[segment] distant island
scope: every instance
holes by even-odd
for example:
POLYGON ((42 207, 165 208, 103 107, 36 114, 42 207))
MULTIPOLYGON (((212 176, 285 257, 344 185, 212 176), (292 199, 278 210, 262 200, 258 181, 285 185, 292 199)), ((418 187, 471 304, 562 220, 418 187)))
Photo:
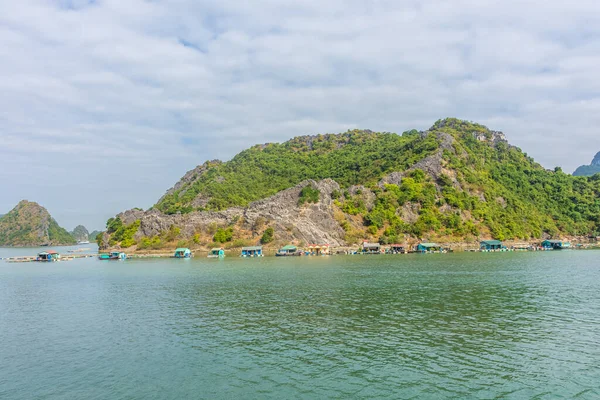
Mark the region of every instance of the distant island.
POLYGON ((450 118, 438 121, 427 131, 408 131, 401 134, 354 130, 345 133, 297 137, 281 144, 271 143, 250 147, 227 162, 209 161, 188 172, 149 210, 134 209, 121 213, 107 221, 107 230, 96 238, 101 248, 117 247, 140 251, 173 247, 238 247, 263 243, 271 245, 325 243, 335 246, 347 246, 369 241, 385 244, 425 239, 449 242, 472 242, 485 238, 526 241, 551 237, 597 235, 600 227, 600 177, 573 177, 559 169, 547 170, 518 148, 509 144, 504 134, 475 123, 450 118))
POLYGON ((34 202, 23 200, 7 214, 0 218, 0 246, 29 246, 52 245, 71 245, 77 242, 70 233, 65 229, 60 227, 45 208, 34 202))
POLYGON ((88 234, 88 240, 92 241, 96 241, 98 235, 103 232, 96 230, 95 230, 88 234))
POLYGON ((590 165, 585 165, 578 167, 576 171, 572 174, 575 176, 592 176, 592 175, 600 173, 600 152, 598 152, 592 161, 590 165))
POLYGON ((89 241, 89 233, 87 229, 82 225, 78 225, 78 226, 74 228, 74 230, 70 233, 78 243, 79 242, 89 241))

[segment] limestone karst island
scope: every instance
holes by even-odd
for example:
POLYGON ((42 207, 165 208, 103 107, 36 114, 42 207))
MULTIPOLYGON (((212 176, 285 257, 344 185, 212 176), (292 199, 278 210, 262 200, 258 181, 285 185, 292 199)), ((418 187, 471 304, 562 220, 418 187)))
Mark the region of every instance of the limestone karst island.
POLYGON ((558 169, 546 170, 520 149, 511 145, 504 134, 475 123, 450 118, 438 121, 427 132, 409 131, 400 134, 356 130, 343 133, 296 137, 284 143, 270 143, 254 146, 240 153, 227 162, 209 161, 188 172, 149 210, 134 209, 122 212, 107 222, 107 230, 96 237, 101 249, 117 249, 131 253, 178 248, 188 248, 206 251, 213 248, 237 249, 263 245, 276 250, 288 244, 303 249, 319 246, 348 250, 364 250, 364 243, 376 243, 383 247, 401 243, 404 250, 415 250, 420 243, 440 243, 433 248, 478 248, 486 239, 521 246, 540 245, 545 241, 585 242, 600 235, 600 176, 574 177, 558 169))

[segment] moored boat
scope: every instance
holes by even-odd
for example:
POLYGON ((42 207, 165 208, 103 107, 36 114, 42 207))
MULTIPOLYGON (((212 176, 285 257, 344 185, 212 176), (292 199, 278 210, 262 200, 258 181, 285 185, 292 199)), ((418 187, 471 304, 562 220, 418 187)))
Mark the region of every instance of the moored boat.
POLYGON ((329 244, 309 244, 305 252, 306 255, 315 256, 326 256, 330 255, 330 248, 329 244))
POLYGON ((389 248, 386 252, 388 254, 404 254, 408 251, 406 251, 406 246, 405 246, 401 244, 391 244, 389 248))
POLYGON ((225 254, 223 248, 215 248, 211 249, 207 257, 210 258, 221 258, 225 257, 225 254))
POLYGON ((34 261, 43 262, 52 262, 59 261, 60 259, 60 254, 54 250, 50 250, 46 252, 40 252, 37 256, 36 260, 34 261))
POLYGON ((114 252, 106 253, 99 254, 98 257, 99 260, 125 260, 127 257, 126 253, 115 251, 114 252))
POLYGON ((415 252, 424 254, 433 253, 444 253, 447 251, 441 247, 439 244, 433 243, 420 243, 416 246, 416 250, 415 252))
POLYGON ((301 256, 302 252, 298 250, 297 246, 291 245, 286 245, 277 251, 275 255, 279 257, 286 256, 301 256))
POLYGON ((192 253, 190 249, 188 248, 177 248, 175 251, 173 258, 190 258, 192 257, 192 253))
POLYGON ((251 246, 249 247, 244 247, 242 248, 241 257, 263 257, 262 248, 262 246, 251 246))
POLYGON ((362 254, 381 254, 381 245, 378 243, 372 243, 364 242, 363 245, 362 254))
POLYGON ((569 249, 572 245, 568 242, 567 242, 560 240, 544 240, 541 244, 541 248, 544 250, 558 250, 569 249))

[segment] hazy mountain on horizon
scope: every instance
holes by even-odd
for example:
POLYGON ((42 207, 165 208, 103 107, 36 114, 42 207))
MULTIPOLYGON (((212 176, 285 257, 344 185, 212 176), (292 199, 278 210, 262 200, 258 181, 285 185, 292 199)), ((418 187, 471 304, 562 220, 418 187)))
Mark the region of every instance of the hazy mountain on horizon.
POLYGON ((577 168, 573 174, 575 176, 591 176, 595 174, 600 173, 600 152, 598 152, 595 156, 590 165, 583 165, 577 168))
POLYGON ((88 241, 89 239, 89 233, 87 229, 82 225, 77 225, 79 226, 75 227, 71 234, 78 242, 84 241, 88 241))

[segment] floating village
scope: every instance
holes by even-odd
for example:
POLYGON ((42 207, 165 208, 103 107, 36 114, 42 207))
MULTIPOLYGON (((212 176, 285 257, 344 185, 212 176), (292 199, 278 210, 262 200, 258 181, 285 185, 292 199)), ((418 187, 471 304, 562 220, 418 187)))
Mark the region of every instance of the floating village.
MULTIPOLYGON (((365 241, 357 248, 334 248, 328 244, 310 244, 302 247, 291 244, 286 245, 276 250, 270 248, 269 255, 262 246, 250 246, 239 249, 237 254, 223 248, 213 248, 208 251, 198 251, 196 256, 221 259, 225 257, 227 252, 231 256, 238 256, 244 258, 252 258, 268 256, 283 257, 306 257, 344 255, 381 255, 418 254, 442 254, 456 252, 452 248, 432 242, 422 242, 412 246, 404 244, 391 244, 385 245, 365 241)), ((88 247, 69 251, 65 255, 53 250, 45 250, 36 255, 0 258, 7 262, 23 263, 28 262, 54 262, 85 258, 95 258, 106 261, 120 261, 129 259, 162 258, 189 259, 195 256, 190 248, 177 248, 171 253, 128 254, 119 250, 100 253, 92 253, 88 247)), ((589 245, 578 244, 573 247, 569 241, 548 239, 536 244, 525 243, 507 246, 500 240, 485 240, 480 242, 478 248, 472 248, 460 249, 465 252, 489 252, 540 251, 548 251, 582 249, 590 248, 589 245)))

